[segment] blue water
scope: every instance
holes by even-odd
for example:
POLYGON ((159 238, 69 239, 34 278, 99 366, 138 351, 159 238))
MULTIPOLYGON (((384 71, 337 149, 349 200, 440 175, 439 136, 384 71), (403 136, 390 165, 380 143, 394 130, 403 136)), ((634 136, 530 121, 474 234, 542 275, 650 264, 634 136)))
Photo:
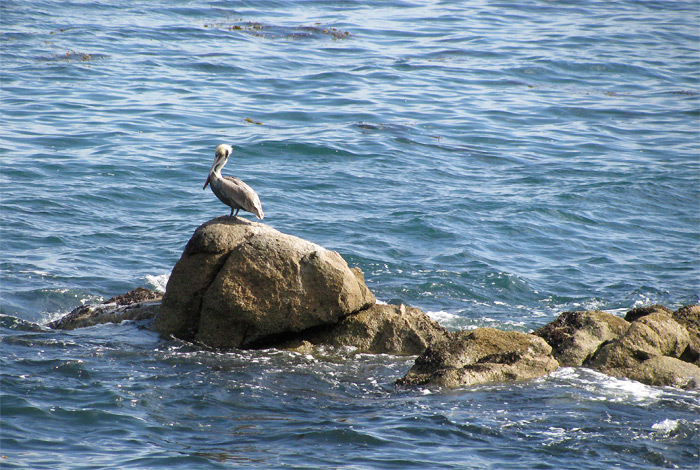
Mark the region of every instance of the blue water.
POLYGON ((156 1, 68 2, 4 0, 0 6, 0 190, 0 341, 1 381, 0 467, 42 469, 213 468, 494 468, 696 468, 700 458, 700 394, 610 378, 586 369, 563 369, 536 381, 453 390, 396 390, 391 383, 408 369, 414 359, 331 350, 312 356, 277 351, 213 352, 158 337, 140 324, 105 325, 74 331, 51 331, 44 325, 79 305, 143 286, 160 289, 196 226, 229 211, 203 186, 217 144, 232 143, 236 151, 223 173, 239 176, 258 190, 269 225, 340 252, 351 265, 359 266, 379 300, 416 305, 451 330, 487 326, 529 332, 567 310, 596 308, 619 314, 635 306, 659 302, 673 308, 700 301, 700 9, 696 1, 454 2, 422 1, 156 1))

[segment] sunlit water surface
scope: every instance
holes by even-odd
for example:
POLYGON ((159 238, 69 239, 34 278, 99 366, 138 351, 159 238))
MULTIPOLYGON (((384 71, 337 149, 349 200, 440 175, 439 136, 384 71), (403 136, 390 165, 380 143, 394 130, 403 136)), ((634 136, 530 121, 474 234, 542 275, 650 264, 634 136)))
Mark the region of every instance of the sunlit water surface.
POLYGON ((44 325, 84 302, 98 301, 141 285, 161 290, 195 227, 227 211, 203 185, 218 143, 233 143, 236 152, 223 173, 242 177, 260 193, 269 225, 340 252, 351 265, 360 267, 379 300, 415 305, 452 330, 487 326, 529 332, 566 310, 603 309, 618 315, 635 306, 658 302, 674 308, 700 299, 700 28, 698 2, 526 2, 294 1, 285 2, 165 1, 62 2, 5 0, 0 6, 1 87, 0 94, 0 280, 1 468, 137 468, 553 468, 696 468, 700 457, 700 395, 610 378, 587 369, 565 369, 531 382, 453 390, 398 390, 392 386, 414 359, 329 350, 312 357, 282 351, 213 352, 162 338, 138 324, 105 325, 74 331, 51 331, 44 325))

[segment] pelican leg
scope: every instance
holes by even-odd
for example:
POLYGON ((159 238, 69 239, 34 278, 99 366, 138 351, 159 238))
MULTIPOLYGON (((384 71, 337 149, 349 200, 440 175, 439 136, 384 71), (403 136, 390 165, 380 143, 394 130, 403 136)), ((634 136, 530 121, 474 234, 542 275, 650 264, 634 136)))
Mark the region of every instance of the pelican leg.
POLYGON ((234 213, 234 209, 232 207, 230 217, 237 217, 237 215, 240 209, 238 207, 235 211, 235 215, 234 213))

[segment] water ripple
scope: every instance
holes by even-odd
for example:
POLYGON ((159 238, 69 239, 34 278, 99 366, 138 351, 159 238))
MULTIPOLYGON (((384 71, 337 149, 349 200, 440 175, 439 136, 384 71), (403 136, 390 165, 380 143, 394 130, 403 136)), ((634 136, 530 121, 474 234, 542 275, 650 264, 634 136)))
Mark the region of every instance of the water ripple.
POLYGON ((550 466, 560 468, 608 468, 611 462, 631 468, 686 467, 697 461, 697 396, 616 382, 582 371, 565 371, 537 383, 462 391, 395 391, 390 383, 410 366, 410 359, 336 355, 319 358, 277 353, 215 353, 160 339, 132 324, 101 326, 73 332, 48 332, 41 325, 85 302, 98 301, 141 284, 162 285, 196 226, 228 211, 202 187, 216 143, 231 142, 236 152, 225 172, 242 177, 260 192, 270 225, 334 249, 365 272, 367 282, 381 300, 418 305, 452 330, 488 326, 529 332, 565 310, 595 308, 621 313, 634 306, 659 302, 673 307, 700 301, 699 189, 697 7, 693 2, 484 3, 330 2, 69 3, 57 10, 52 1, 11 1, 2 4, 0 128, 0 274, 4 465, 38 468, 103 466, 108 467, 229 468, 234 467, 461 468, 550 466))

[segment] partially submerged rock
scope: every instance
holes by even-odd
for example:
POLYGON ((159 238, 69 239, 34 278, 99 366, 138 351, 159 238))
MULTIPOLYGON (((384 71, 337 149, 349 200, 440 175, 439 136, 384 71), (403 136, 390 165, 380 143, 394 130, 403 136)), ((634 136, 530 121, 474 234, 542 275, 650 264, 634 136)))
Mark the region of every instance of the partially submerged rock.
POLYGON ((100 304, 85 305, 78 307, 60 319, 47 324, 50 328, 70 330, 105 323, 120 323, 126 320, 146 320, 156 316, 160 307, 162 294, 140 287, 127 293, 112 298, 100 304))
POLYGON ((694 364, 672 357, 666 356, 656 356, 641 362, 637 365, 625 371, 624 377, 650 385, 659 386, 670 386, 683 389, 696 389, 700 388, 700 368, 694 364))
POLYGON ((577 367, 583 365, 595 352, 601 344, 620 337, 629 327, 629 322, 621 318, 602 311, 569 311, 563 313, 554 321, 536 330, 534 334, 543 338, 553 348, 553 355, 558 361, 562 367, 577 367))
POLYGON ((652 313, 641 317, 632 323, 623 336, 600 347, 590 361, 586 364, 612 376, 630 378, 654 385, 672 385, 684 388, 697 388, 700 384, 700 367, 686 362, 681 366, 678 361, 684 362, 680 359, 690 343, 690 336, 686 328, 674 320, 672 316, 662 310, 657 310, 652 313), (674 359, 674 361, 662 360, 662 356, 674 359))
POLYGON ((273 343, 282 335, 297 333, 312 327, 337 323, 343 317, 367 308, 375 303, 374 296, 365 285, 361 271, 357 268, 351 269, 339 254, 297 237, 281 233, 266 225, 237 218, 219 217, 200 226, 189 241, 169 280, 161 309, 153 325, 158 332, 190 341, 196 341, 215 348, 258 347, 273 343))
POLYGON ((350 346, 357 348, 361 352, 377 354, 382 353, 402 355, 415 355, 423 353, 429 345, 444 341, 448 338, 448 332, 419 309, 402 305, 384 305, 376 304, 369 308, 348 316, 333 325, 313 328, 303 333, 294 340, 287 343, 283 347, 297 350, 302 345, 322 345, 339 347, 350 346))
POLYGON ((562 366, 583 366, 593 368, 612 376, 629 378, 651 385, 666 385, 684 388, 700 388, 700 369, 697 364, 700 353, 700 306, 683 307, 675 313, 660 304, 632 309, 628 312, 624 319, 600 311, 565 312, 552 322, 534 332, 552 345, 554 355, 562 366))
POLYGON ((436 385, 448 387, 456 387, 497 382, 531 379, 545 375, 557 369, 560 364, 551 356, 552 348, 541 338, 534 335, 511 331, 506 332, 490 328, 479 328, 473 331, 462 331, 451 333, 447 341, 432 345, 420 356, 416 360, 415 364, 404 377, 397 381, 398 385, 418 386, 423 385, 436 385))
POLYGON ((687 330, 679 324, 669 315, 659 311, 643 317, 631 323, 630 327, 623 336, 602 346, 587 364, 608 373, 618 369, 632 368, 642 361, 659 356, 667 356, 679 358, 689 343, 689 336, 687 330))

